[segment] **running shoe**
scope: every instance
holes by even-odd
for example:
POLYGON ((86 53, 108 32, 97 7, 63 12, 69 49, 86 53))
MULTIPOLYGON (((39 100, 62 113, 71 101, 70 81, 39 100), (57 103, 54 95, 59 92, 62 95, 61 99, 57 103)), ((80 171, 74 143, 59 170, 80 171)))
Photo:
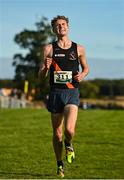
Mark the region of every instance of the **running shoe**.
POLYGON ((59 175, 59 177, 63 178, 64 176, 64 171, 63 166, 59 166, 57 170, 57 175, 59 175))
POLYGON ((74 148, 70 146, 66 146, 66 158, 67 162, 71 164, 75 158, 74 148))

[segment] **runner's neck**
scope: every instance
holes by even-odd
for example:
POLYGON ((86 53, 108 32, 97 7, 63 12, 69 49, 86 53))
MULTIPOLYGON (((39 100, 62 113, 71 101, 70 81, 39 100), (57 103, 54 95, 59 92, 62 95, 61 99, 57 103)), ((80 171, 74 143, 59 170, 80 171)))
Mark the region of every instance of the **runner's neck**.
POLYGON ((60 39, 62 40, 58 40, 57 43, 59 47, 65 49, 69 49, 71 47, 72 43, 72 41, 68 39, 60 39))

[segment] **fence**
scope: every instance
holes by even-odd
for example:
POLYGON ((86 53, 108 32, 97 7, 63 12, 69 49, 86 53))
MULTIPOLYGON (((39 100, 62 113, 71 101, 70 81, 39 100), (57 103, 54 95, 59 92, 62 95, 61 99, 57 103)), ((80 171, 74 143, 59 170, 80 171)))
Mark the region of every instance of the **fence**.
POLYGON ((24 99, 17 99, 16 97, 2 96, 0 94, 0 108, 23 108, 27 107, 27 101, 24 99))

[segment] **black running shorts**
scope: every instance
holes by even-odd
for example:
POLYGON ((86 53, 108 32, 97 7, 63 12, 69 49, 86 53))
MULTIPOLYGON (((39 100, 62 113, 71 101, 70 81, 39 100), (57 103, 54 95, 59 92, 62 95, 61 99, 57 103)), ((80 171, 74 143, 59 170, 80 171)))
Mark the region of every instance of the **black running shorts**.
POLYGON ((49 112, 54 113, 62 113, 64 109, 65 105, 70 104, 75 104, 73 105, 79 106, 79 92, 78 88, 73 88, 75 89, 53 89, 50 91, 49 98, 47 104, 47 108, 49 112))

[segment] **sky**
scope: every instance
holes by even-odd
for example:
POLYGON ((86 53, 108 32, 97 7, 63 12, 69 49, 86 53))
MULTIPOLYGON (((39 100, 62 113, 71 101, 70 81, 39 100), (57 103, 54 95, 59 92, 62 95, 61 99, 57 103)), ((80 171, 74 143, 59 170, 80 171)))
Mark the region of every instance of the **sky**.
POLYGON ((64 15, 68 17, 70 21, 69 25, 70 27, 69 36, 71 40, 76 42, 84 46, 86 50, 87 61, 90 67, 90 72, 88 76, 89 79, 98 78, 124 78, 124 0, 0 0, 0 78, 12 78, 14 75, 14 69, 12 66, 12 59, 15 53, 24 53, 25 51, 18 46, 14 41, 14 36, 25 29, 31 29, 31 30, 36 28, 35 23, 39 21, 43 15, 48 18, 50 24, 51 19, 57 15, 64 15))

